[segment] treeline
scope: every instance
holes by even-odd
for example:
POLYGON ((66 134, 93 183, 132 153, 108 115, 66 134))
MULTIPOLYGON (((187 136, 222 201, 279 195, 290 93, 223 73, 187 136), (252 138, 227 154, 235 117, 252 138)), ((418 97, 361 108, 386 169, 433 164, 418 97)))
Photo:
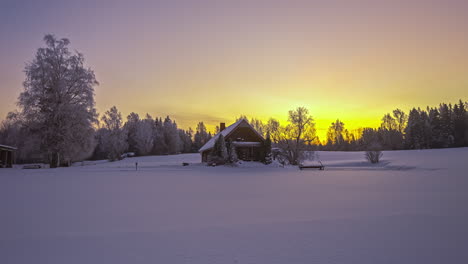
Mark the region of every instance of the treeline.
POLYGON ((468 146, 468 102, 464 102, 460 100, 455 104, 440 103, 438 107, 426 107, 426 109, 416 108, 411 109, 408 114, 399 109, 384 115, 381 120, 381 124, 379 128, 363 128, 351 133, 346 130, 343 122, 338 120, 330 126, 327 134, 328 136, 326 144, 317 148, 323 150, 367 150, 370 146, 379 148, 383 150, 420 149, 457 147, 463 147, 468 146))
MULTIPOLYGON (((72 141, 69 142, 69 147, 58 149, 61 157, 58 166, 69 166, 72 162, 87 159, 95 160, 106 159, 113 161, 123 158, 124 153, 133 152, 136 156, 155 155, 164 155, 197 152, 213 135, 209 132, 203 122, 199 122, 195 131, 190 128, 186 130, 177 127, 177 123, 168 116, 164 118, 153 118, 147 114, 144 118, 140 118, 138 114, 134 113, 129 114, 125 122, 115 105, 101 116, 100 122, 96 122, 96 128, 90 128, 90 136, 78 138, 78 144, 72 141)), ((0 143, 18 147, 16 158, 17 163, 40 162, 50 162, 51 158, 48 154, 50 147, 44 144, 43 133, 31 129, 29 121, 19 112, 8 113, 6 120, 1 123, 0 130, 0 143)))
POLYGON ((190 128, 186 130, 178 128, 176 122, 168 116, 164 119, 160 118, 153 118, 147 114, 144 118, 140 118, 138 114, 134 113, 129 114, 125 123, 123 123, 121 113, 114 106, 103 115, 101 119, 101 126, 96 132, 95 138, 97 143, 93 154, 92 159, 103 159, 116 160, 121 158, 122 153, 131 152, 138 156, 151 155, 162 155, 197 152, 199 148, 205 144, 212 136, 207 130, 203 122, 199 122, 195 132, 190 128))
MULTIPOLYGON (((304 145, 309 149, 314 150, 337 151, 360 151, 372 149, 388 150, 421 149, 457 147, 468 147, 468 102, 460 101, 454 104, 441 103, 438 107, 413 108, 407 113, 400 109, 396 109, 384 115, 378 128, 362 128, 351 130, 347 129, 344 122, 339 119, 331 123, 328 129, 326 138, 323 142, 316 135, 314 119, 310 120, 310 128, 304 131, 301 136, 304 145)), ((287 132, 292 128, 280 125, 278 120, 271 118, 264 123, 260 120, 253 118, 248 122, 264 136, 270 135, 274 146, 277 146, 288 137, 287 132)), ((295 118, 290 116, 289 123, 294 122, 295 118)), ((248 119, 245 115, 240 117, 248 119)))

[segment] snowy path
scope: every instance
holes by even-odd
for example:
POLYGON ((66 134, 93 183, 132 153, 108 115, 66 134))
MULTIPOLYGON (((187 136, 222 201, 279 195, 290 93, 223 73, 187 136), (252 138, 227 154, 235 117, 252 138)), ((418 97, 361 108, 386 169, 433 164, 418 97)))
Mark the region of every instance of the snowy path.
POLYGON ((363 154, 359 152, 320 152, 321 160, 330 167, 323 171, 253 166, 248 168, 210 167, 195 165, 184 167, 179 165, 182 161, 197 162, 199 155, 186 155, 138 158, 142 168, 138 171, 131 170, 132 160, 69 168, 33 170, 8 169, 0 170, 0 263, 232 263, 468 263, 468 148, 444 150, 386 152, 384 156, 385 166, 372 169, 362 161, 363 154))

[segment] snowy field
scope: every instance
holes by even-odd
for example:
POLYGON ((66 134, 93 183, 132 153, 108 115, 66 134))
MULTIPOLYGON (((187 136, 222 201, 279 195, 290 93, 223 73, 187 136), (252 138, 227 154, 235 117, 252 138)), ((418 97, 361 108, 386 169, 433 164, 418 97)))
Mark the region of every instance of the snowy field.
POLYGON ((468 263, 468 148, 455 149, 385 152, 382 163, 373 167, 366 162, 362 152, 319 152, 320 158, 326 167, 325 171, 303 170, 291 167, 283 168, 246 163, 239 167, 207 167, 199 164, 200 156, 196 154, 135 158, 131 158, 112 163, 98 162, 79 164, 69 168, 29 170, 15 169, 0 169, 0 264, 30 263, 38 264, 131 263, 196 263, 205 264, 234 263, 303 264, 320 263, 354 263, 359 264, 408 263, 468 263), (134 163, 139 162, 139 170, 135 172, 134 163), (190 162, 190 166, 181 166, 181 162, 190 162))

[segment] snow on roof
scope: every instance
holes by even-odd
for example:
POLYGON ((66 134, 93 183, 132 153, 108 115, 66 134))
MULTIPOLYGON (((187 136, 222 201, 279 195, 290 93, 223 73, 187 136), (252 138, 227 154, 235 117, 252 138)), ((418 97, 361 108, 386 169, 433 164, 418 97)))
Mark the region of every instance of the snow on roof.
POLYGON ((16 150, 18 148, 14 147, 0 144, 0 148, 3 148, 12 150, 16 150))
POLYGON ((239 141, 234 141, 232 142, 234 146, 258 146, 262 144, 259 142, 255 142, 239 141))
POLYGON ((241 119, 227 127, 223 130, 210 139, 208 142, 199 149, 199 152, 202 152, 209 149, 213 148, 218 137, 222 134, 224 138, 225 137, 228 136, 230 133, 242 123, 244 122, 248 125, 263 139, 263 136, 260 135, 245 119, 241 119))

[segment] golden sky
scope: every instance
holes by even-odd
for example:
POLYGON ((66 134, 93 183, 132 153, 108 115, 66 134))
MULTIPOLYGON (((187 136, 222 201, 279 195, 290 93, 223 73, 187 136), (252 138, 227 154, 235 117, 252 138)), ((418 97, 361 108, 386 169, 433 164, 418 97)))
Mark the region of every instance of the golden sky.
POLYGON ((133 111, 143 115, 162 116, 171 115, 182 128, 195 127, 198 121, 204 121, 212 128, 220 122, 230 123, 240 114, 265 120, 272 116, 285 122, 288 110, 301 106, 307 107, 316 120, 319 136, 324 140, 327 127, 339 117, 348 129, 379 125, 381 116, 397 107, 407 111, 414 106, 436 105, 441 102, 451 102, 468 99, 468 6, 464 1, 213 1, 135 1, 131 3, 123 1, 48 1, 39 3, 32 1, 13 1, 0 10, 0 114, 2 118, 15 107, 15 101, 22 89, 24 63, 33 59, 36 48, 41 47, 43 34, 50 33, 71 39, 72 48, 84 53, 87 65, 94 70, 100 83, 96 90, 96 102, 99 113, 115 105, 126 115, 133 111))

